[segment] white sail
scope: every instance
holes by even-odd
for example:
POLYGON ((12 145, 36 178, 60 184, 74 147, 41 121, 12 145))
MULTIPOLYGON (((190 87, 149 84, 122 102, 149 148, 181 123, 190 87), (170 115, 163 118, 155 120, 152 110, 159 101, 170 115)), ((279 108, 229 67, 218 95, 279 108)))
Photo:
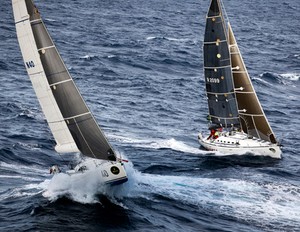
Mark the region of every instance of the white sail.
POLYGON ((57 144, 55 148, 57 152, 79 152, 77 147, 62 115, 59 109, 49 85, 41 61, 32 30, 29 15, 27 11, 25 0, 13 0, 12 3, 16 27, 17 36, 25 65, 27 71, 31 81, 37 97, 55 140, 57 144))

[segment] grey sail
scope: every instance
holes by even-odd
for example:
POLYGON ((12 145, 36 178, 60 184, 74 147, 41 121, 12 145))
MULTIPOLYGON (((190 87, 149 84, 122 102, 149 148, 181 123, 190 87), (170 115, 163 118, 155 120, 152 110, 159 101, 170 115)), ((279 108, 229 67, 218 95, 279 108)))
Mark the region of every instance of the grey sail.
POLYGON ((78 148, 82 154, 89 157, 107 160, 116 160, 115 153, 105 137, 90 111, 86 105, 82 97, 69 73, 54 44, 40 16, 39 12, 31 0, 25 0, 28 13, 30 17, 31 26, 36 44, 36 48, 39 53, 42 66, 56 102, 59 108, 69 130, 78 148))
POLYGON ((212 0, 207 15, 204 42, 204 71, 209 110, 209 113, 212 123, 220 125, 224 127, 240 127, 240 124, 238 110, 231 69, 231 63, 228 42, 224 19, 221 10, 220 0, 212 0))

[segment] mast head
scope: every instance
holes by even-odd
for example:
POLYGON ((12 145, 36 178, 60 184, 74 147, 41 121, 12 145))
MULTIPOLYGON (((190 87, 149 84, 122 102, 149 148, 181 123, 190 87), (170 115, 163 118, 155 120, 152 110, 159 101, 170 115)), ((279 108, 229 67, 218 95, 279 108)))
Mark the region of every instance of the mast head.
POLYGON ((211 0, 211 2, 208 13, 207 12, 207 17, 212 17, 221 15, 221 9, 219 0, 211 0))

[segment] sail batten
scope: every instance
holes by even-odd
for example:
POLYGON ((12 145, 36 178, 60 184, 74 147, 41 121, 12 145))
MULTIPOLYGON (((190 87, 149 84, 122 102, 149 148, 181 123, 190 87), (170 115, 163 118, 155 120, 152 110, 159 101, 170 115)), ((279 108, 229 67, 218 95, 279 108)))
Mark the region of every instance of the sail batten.
POLYGON ((29 20, 29 16, 28 18, 20 20, 20 21, 15 22, 15 24, 18 24, 26 21, 29 20))
POLYGON ((35 20, 30 20, 30 23, 41 22, 43 21, 40 19, 33 19, 35 20))
POLYGON ((215 44, 224 42, 227 43, 227 40, 217 40, 219 41, 206 42, 208 41, 203 42, 203 44, 215 44))
POLYGON ((204 69, 213 69, 216 73, 217 71, 218 69, 229 68, 231 68, 231 65, 227 65, 223 66, 204 66, 204 69), (216 71, 214 70, 215 68, 216 70, 216 71))
POLYGON ((236 94, 253 94, 255 92, 251 91, 247 92, 243 91, 244 92, 239 91, 235 91, 236 94))
POLYGON ((74 119, 79 118, 77 117, 83 116, 89 114, 91 114, 91 112, 89 111, 78 115, 74 115, 74 116, 68 118, 64 118, 65 120, 74 119))
POLYGON ((38 49, 38 51, 42 51, 48 49, 56 47, 53 45, 52 46, 44 47, 38 49))
POLYGON ((218 92, 207 92, 207 94, 216 95, 220 95, 229 94, 233 94, 236 92, 220 92, 222 93, 218 92))
MULTIPOLYGON (((66 82, 73 81, 70 79, 65 80, 56 82, 55 82, 49 85, 51 87, 57 85, 62 84, 66 82)), ((57 73, 53 74, 51 75, 54 75, 59 74, 57 73)))

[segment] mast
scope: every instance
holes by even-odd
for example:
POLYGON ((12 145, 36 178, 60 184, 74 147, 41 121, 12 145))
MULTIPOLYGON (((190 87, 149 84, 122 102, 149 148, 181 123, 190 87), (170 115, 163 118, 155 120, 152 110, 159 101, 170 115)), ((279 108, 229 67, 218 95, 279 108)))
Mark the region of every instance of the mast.
POLYGON ((228 22, 228 38, 229 42, 233 77, 239 112, 239 115, 243 131, 248 134, 273 143, 277 143, 275 136, 266 117, 262 107, 259 101, 246 68, 231 27, 228 22))
POLYGON ((86 105, 81 95, 69 73, 54 44, 46 28, 38 10, 31 0, 12 0, 17 34, 26 69, 29 75, 43 111, 58 146, 66 134, 68 144, 73 144, 84 155, 89 157, 107 160, 116 160, 115 153, 105 137, 90 111, 86 105), (59 132, 55 132, 56 128, 65 133, 59 132))
POLYGON ((220 125, 224 127, 236 127, 240 128, 240 124, 238 111, 231 69, 231 63, 226 31, 223 14, 222 15, 220 0, 212 0, 206 18, 206 25, 203 50, 204 54, 204 71, 209 111, 212 123, 220 125))

